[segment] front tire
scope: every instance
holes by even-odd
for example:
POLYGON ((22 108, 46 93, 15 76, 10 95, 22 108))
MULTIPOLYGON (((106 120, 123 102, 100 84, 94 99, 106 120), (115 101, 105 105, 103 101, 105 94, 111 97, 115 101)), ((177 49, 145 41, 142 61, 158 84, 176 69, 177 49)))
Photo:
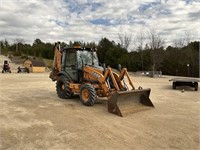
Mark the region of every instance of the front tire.
POLYGON ((96 92, 94 88, 91 84, 83 84, 80 89, 80 99, 83 105, 87 106, 91 106, 94 105, 96 98, 96 92))
POLYGON ((70 82, 68 78, 64 76, 59 76, 59 77, 56 84, 56 89, 58 97, 65 99, 68 99, 72 97, 73 95, 73 93, 69 87, 70 82))

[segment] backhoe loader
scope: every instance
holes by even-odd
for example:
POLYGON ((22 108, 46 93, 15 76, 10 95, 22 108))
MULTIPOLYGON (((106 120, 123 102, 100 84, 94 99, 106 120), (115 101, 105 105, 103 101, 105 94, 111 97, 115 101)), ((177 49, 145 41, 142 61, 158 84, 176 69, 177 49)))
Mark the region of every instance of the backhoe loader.
POLYGON ((58 97, 66 99, 70 99, 73 95, 78 94, 83 105, 90 106, 94 105, 97 99, 102 99, 107 101, 108 107, 108 111, 119 116, 123 117, 123 115, 132 112, 140 111, 154 106, 149 98, 150 93, 151 89, 141 89, 143 88, 135 89, 126 68, 119 68, 120 73, 113 72, 110 67, 100 66, 98 60, 96 52, 96 48, 82 48, 78 46, 71 48, 65 48, 61 50, 58 41, 53 48, 54 52, 54 59, 53 66, 52 70, 50 74, 51 81, 56 81, 56 89, 58 97), (128 87, 125 81, 125 75, 128 81, 129 85, 128 87))

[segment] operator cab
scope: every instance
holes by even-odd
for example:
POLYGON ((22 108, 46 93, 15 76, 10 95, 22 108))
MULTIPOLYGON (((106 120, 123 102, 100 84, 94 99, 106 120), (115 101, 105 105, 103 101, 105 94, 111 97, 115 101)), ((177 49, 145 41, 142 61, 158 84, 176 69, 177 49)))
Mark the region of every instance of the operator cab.
POLYGON ((99 63, 95 48, 91 49, 92 48, 64 48, 62 54, 62 66, 61 71, 63 71, 67 73, 71 78, 73 81, 78 82, 82 82, 83 78, 83 67, 87 65, 91 67, 94 67, 100 69, 98 70, 103 70, 103 68, 99 66, 99 63))

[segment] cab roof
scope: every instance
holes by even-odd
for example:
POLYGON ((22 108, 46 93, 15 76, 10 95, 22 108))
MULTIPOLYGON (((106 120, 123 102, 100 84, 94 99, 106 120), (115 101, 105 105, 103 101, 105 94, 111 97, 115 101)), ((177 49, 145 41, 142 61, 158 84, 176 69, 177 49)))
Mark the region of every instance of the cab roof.
POLYGON ((63 51, 73 50, 76 51, 96 51, 96 50, 95 46, 94 48, 87 48, 85 47, 81 48, 77 48, 71 47, 73 48, 66 47, 62 49, 64 50, 63 51))

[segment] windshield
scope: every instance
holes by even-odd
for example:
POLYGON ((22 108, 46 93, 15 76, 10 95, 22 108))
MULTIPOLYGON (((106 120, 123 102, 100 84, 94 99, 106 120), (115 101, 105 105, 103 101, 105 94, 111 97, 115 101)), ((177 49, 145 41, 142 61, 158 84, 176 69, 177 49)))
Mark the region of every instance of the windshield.
MULTIPOLYGON (((78 66, 79 69, 81 69, 83 65, 82 62, 83 60, 84 65, 92 65, 92 52, 90 51, 77 51, 78 66)), ((97 55, 96 52, 93 52, 93 58, 94 66, 99 66, 98 61, 97 55)))

